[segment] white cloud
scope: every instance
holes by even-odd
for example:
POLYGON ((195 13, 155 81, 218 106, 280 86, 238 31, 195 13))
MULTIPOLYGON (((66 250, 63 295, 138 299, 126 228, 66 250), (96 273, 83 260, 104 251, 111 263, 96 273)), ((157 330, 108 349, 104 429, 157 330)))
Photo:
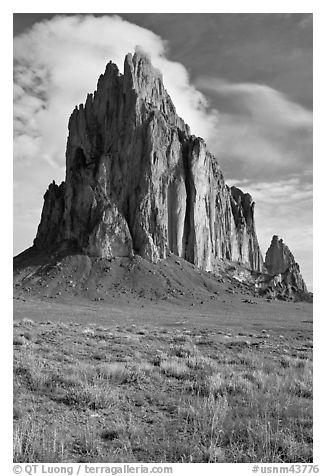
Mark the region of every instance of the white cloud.
POLYGON ((201 78, 195 84, 202 89, 213 93, 220 105, 219 126, 215 139, 210 141, 209 144, 230 175, 234 171, 243 177, 253 177, 260 178, 269 173, 272 178, 298 170, 302 172, 312 167, 312 112, 292 101, 280 92, 268 86, 251 83, 239 83, 233 84, 217 79, 201 78))
POLYGON ((235 181, 240 188, 243 184, 245 187, 247 192, 253 196, 255 201, 267 203, 272 205, 278 203, 287 204, 291 204, 296 201, 312 200, 313 194, 312 185, 309 183, 303 183, 296 175, 282 180, 266 182, 250 183, 248 180, 243 182, 239 181, 235 181))
POLYGON ((206 89, 210 89, 217 92, 220 96, 224 96, 235 102, 239 114, 244 111, 250 114, 253 118, 262 120, 264 124, 275 125, 284 125, 288 128, 311 128, 312 124, 312 113, 298 104, 290 100, 282 93, 268 86, 252 83, 234 83, 232 84, 222 80, 216 79, 209 81, 203 79, 198 83, 206 89))

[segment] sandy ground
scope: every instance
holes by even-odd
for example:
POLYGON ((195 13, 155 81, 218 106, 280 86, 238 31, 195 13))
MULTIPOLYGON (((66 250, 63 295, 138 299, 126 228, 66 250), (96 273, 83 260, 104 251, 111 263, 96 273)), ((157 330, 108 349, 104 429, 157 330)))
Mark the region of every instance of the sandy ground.
POLYGON ((28 318, 38 321, 91 322, 103 325, 132 324, 142 324, 166 327, 190 327, 237 330, 256 331, 266 330, 281 334, 296 330, 312 332, 313 305, 305 302, 290 302, 264 299, 257 294, 254 288, 234 277, 234 270, 228 263, 221 267, 219 276, 199 270, 189 263, 172 255, 166 260, 153 264, 136 256, 132 261, 126 258, 106 259, 91 259, 82 255, 73 255, 57 260, 40 262, 22 266, 16 265, 14 275, 14 319, 18 320, 28 318))

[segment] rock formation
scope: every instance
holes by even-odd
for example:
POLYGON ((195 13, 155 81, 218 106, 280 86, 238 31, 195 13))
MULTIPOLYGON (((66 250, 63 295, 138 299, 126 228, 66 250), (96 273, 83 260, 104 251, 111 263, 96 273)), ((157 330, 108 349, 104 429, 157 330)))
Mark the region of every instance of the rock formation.
POLYGON ((69 121, 69 133, 66 152, 66 178, 62 185, 51 184, 45 195, 41 220, 33 246, 38 249, 50 248, 64 243, 75 246, 87 254, 102 257, 139 255, 151 261, 166 257, 169 251, 206 270, 214 270, 215 263, 221 258, 240 262, 255 271, 263 271, 263 261, 255 231, 254 218, 254 205, 251 196, 234 187, 228 189, 216 158, 207 150, 204 140, 191 134, 190 129, 177 114, 170 97, 164 87, 161 75, 144 54, 126 55, 124 66, 124 74, 120 74, 116 65, 110 62, 99 79, 96 92, 87 96, 86 104, 74 109, 69 121))
POLYGON ((233 216, 235 222, 237 233, 237 245, 240 256, 240 262, 246 262, 247 258, 251 265, 252 270, 263 271, 263 265, 261 253, 257 253, 259 246, 255 230, 254 217, 254 208, 255 204, 250 194, 244 193, 239 189, 233 186, 230 190, 231 192, 231 204, 233 216))
POLYGON ((307 289, 303 279, 300 273, 300 266, 296 263, 293 255, 289 249, 278 236, 274 235, 269 248, 266 254, 265 265, 268 272, 273 278, 272 279, 271 288, 277 293, 282 296, 290 297, 302 293, 308 293, 307 289))

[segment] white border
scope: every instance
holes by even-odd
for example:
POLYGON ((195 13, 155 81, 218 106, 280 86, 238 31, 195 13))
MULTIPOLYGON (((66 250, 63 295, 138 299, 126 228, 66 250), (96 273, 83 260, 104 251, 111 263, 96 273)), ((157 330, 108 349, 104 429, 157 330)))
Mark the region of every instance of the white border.
MULTIPOLYGON (((12 237, 9 231, 13 229, 12 208, 12 40, 12 13, 140 13, 144 12, 167 13, 314 13, 314 117, 315 121, 314 136, 314 321, 314 463, 321 466, 320 474, 324 474, 322 468, 325 459, 322 441, 325 426, 324 393, 324 370, 325 324, 326 314, 323 310, 322 297, 326 281, 325 272, 325 203, 324 184, 326 177, 324 164, 326 160, 324 135, 326 110, 324 58, 326 21, 324 3, 315 1, 306 2, 298 0, 294 2, 276 0, 272 2, 248 1, 244 2, 231 0, 218 5, 218 12, 215 3, 208 1, 194 2, 183 7, 179 2, 165 1, 158 4, 152 1, 130 2, 85 1, 69 2, 60 0, 43 2, 33 0, 27 1, 16 1, 1 6, 1 44, 1 136, 5 146, 1 147, 2 175, 3 179, 1 184, 2 222, 1 249, 5 264, 0 273, 0 285, 2 301, 3 341, 1 346, 3 418, 1 451, 2 459, 8 471, 4 469, 3 474, 12 474, 12 393, 11 389, 12 375, 12 300, 12 237)), ((251 474, 251 465, 229 465, 221 464, 217 467, 213 465, 193 465, 190 472, 203 471, 208 474, 251 474)), ((189 465, 177 465, 178 469, 173 474, 189 474, 189 465)))

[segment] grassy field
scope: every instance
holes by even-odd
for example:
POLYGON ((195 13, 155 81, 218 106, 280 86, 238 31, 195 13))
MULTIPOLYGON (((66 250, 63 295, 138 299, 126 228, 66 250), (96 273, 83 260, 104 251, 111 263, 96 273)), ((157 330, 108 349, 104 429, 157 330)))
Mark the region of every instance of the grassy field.
POLYGON ((293 322, 282 332, 261 324, 251 329, 248 324, 240 332, 235 325, 230 328, 189 320, 186 324, 162 326, 145 322, 117 324, 114 320, 110 324, 60 321, 39 321, 19 318, 14 323, 14 462, 312 462, 312 327, 310 321, 296 327, 293 322))

